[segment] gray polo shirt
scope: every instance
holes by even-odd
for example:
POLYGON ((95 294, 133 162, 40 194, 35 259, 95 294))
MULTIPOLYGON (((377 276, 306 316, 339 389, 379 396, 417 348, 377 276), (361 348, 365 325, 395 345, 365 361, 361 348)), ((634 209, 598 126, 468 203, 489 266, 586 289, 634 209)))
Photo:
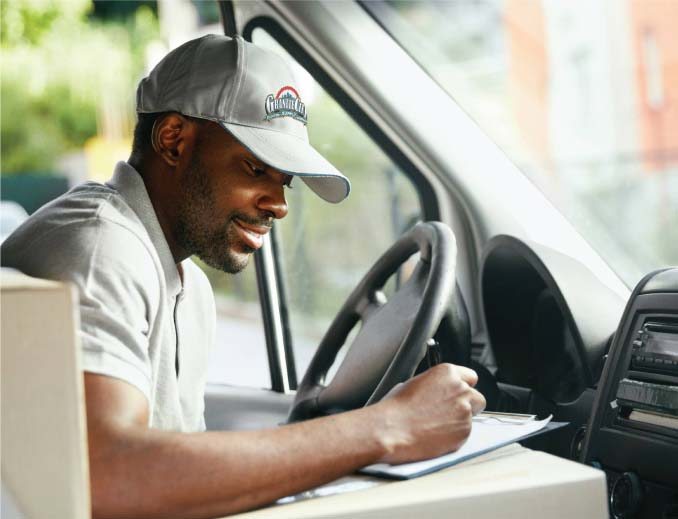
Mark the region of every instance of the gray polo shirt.
POLYGON ((80 299, 80 336, 83 370, 122 379, 140 390, 148 400, 150 408, 149 426, 169 430, 193 431, 204 430, 204 392, 209 351, 214 341, 215 309, 211 286, 202 271, 189 259, 182 262, 183 284, 140 175, 127 163, 119 162, 111 180, 103 185, 91 182, 79 186, 37 211, 3 243, 0 251, 2 265, 18 269, 30 276, 71 282, 78 288, 80 299))

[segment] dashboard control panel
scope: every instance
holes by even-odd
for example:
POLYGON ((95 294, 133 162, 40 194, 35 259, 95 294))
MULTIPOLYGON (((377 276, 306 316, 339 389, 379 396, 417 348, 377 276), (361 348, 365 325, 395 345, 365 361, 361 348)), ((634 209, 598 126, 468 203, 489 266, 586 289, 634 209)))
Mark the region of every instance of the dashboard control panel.
POLYGON ((582 461, 602 468, 607 473, 610 502, 610 515, 615 518, 637 518, 641 519, 678 517, 678 267, 655 272, 645 277, 633 291, 613 340, 598 388, 598 392, 582 449, 582 461))
POLYGON ((631 368, 644 371, 673 374, 678 374, 678 320, 669 319, 665 321, 656 321, 648 320, 634 336, 632 342, 632 353, 631 368))

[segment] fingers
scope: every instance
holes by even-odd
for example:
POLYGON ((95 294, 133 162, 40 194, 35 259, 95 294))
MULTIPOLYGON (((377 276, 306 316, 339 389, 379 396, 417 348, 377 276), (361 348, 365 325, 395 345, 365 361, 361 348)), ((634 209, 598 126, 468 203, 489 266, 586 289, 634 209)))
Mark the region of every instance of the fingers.
POLYGON ((470 402, 472 409, 472 413, 474 416, 478 414, 484 410, 486 406, 486 401, 484 397, 481 393, 474 389, 470 389, 470 402))
POLYGON ((461 378, 463 380, 472 387, 476 385, 478 381, 478 377, 477 373, 473 370, 469 368, 461 366, 455 366, 455 367, 461 378))
POLYGON ((472 387, 476 385, 478 381, 478 376, 476 372, 469 368, 449 363, 442 363, 437 365, 420 375, 418 376, 425 375, 429 372, 437 373, 442 376, 452 379, 460 379, 472 387))
MULTIPOLYGON (((432 394, 437 394, 443 399, 457 400, 461 399, 468 402, 474 415, 483 410, 487 404, 483 395, 473 388, 477 383, 478 377, 475 371, 468 368, 447 363, 438 365, 406 382, 397 385, 391 389, 384 399, 388 399, 396 397, 409 398, 416 400, 423 398, 430 400, 432 394)), ((416 403, 412 405, 420 405, 416 403)))
POLYGON ((457 394, 456 398, 460 398, 468 401, 473 415, 480 413, 486 407, 486 401, 484 397, 480 392, 473 388, 478 382, 478 374, 473 370, 462 366, 458 366, 450 364, 439 365, 441 370, 445 370, 447 375, 454 385, 457 385, 457 394))

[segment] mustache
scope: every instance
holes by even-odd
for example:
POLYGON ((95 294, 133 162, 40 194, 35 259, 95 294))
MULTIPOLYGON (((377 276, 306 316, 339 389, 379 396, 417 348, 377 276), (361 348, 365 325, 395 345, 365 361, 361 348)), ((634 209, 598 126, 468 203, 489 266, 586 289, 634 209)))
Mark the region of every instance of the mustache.
POLYGON ((258 226, 262 226, 272 228, 275 220, 273 216, 267 215, 263 215, 256 217, 251 216, 241 213, 235 213, 231 215, 230 220, 238 219, 247 224, 258 226))

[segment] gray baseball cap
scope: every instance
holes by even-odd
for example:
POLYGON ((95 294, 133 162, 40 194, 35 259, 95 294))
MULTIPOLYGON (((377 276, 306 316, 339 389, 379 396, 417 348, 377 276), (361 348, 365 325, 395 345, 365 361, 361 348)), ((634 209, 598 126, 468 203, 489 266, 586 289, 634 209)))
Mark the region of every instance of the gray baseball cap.
POLYGON ((300 177, 314 192, 327 201, 337 203, 347 197, 350 191, 350 181, 309 144, 306 108, 290 67, 283 58, 272 52, 245 41, 239 35, 234 38, 217 35, 208 35, 188 42, 171 51, 139 84, 137 91, 137 113, 150 113, 175 111, 188 116, 210 120, 219 124, 263 162, 282 172, 300 177))

